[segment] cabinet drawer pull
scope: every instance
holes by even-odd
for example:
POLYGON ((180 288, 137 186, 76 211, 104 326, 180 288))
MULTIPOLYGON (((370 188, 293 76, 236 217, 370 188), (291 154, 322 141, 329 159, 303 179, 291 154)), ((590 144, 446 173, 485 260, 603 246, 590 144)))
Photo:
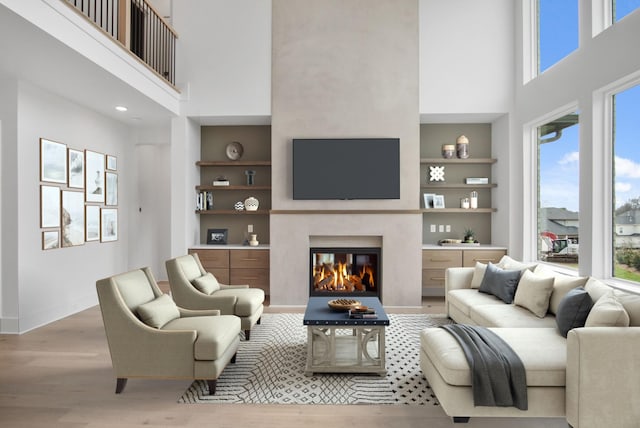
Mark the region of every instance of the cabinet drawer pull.
POLYGON ((259 259, 253 258, 244 258, 241 260, 246 261, 256 261, 259 259))
POLYGON ((482 262, 494 262, 494 259, 492 258, 474 258, 473 261, 482 262))
POLYGON ((443 281, 446 279, 443 277, 430 277, 431 280, 443 281))
POLYGON ((449 259, 438 259, 430 258, 430 261, 435 262, 450 262, 453 260, 449 259))

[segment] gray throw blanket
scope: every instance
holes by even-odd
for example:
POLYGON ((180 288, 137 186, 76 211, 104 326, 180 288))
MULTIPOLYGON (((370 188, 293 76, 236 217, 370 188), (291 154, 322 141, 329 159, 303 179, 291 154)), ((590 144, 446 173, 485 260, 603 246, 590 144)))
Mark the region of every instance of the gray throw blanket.
POLYGON ((518 356, 506 342, 487 328, 462 324, 451 324, 441 326, 456 338, 462 348, 472 372, 472 388, 475 406, 482 406, 515 407, 521 410, 528 410, 526 376, 524 365, 518 356))

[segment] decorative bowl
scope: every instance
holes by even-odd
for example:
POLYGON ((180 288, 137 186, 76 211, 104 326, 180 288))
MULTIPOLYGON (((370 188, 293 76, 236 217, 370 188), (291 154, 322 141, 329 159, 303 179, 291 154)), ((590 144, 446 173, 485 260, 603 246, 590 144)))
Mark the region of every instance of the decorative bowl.
POLYGON ((329 307, 335 310, 343 310, 345 311, 357 306, 361 306, 361 302, 353 299, 346 299, 343 298, 339 299, 335 299, 328 302, 329 307))

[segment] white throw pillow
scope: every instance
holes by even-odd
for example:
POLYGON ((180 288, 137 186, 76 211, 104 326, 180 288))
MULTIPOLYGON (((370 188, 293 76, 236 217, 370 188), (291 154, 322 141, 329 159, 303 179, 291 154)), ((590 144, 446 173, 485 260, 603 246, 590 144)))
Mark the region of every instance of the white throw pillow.
POLYGON ((497 266, 499 266, 506 270, 521 270, 528 269, 532 271, 538 264, 534 262, 530 263, 524 263, 516 260, 505 254, 501 259, 497 266))
POLYGON ((534 269, 534 273, 543 276, 554 278, 554 284, 553 291, 550 298, 548 311, 553 314, 557 314, 558 307, 564 296, 571 290, 578 287, 582 287, 586 284, 588 277, 576 277, 556 272, 540 264, 534 269))
POLYGON ((478 289, 480 286, 484 277, 487 268, 487 264, 482 263, 477 261, 474 270, 474 272, 471 283, 471 288, 474 289, 478 289))
POLYGON ((218 281, 212 273, 207 273, 199 278, 195 278, 192 282, 195 288, 204 293, 209 295, 216 291, 220 290, 220 285, 218 281))
POLYGON ((585 323, 585 327, 628 327, 630 322, 630 317, 620 301, 617 298, 613 290, 612 290, 599 298, 594 305, 589 314, 585 323))
POLYGON ((180 313, 176 305, 169 295, 164 294, 149 302, 138 306, 137 312, 141 320, 148 325, 155 328, 160 328, 169 322, 180 317, 180 313))
POLYGON ((540 318, 544 318, 548 310, 550 297, 553 290, 554 282, 554 278, 552 277, 537 275, 525 268, 518 284, 514 298, 514 304, 523 307, 527 309, 540 318))

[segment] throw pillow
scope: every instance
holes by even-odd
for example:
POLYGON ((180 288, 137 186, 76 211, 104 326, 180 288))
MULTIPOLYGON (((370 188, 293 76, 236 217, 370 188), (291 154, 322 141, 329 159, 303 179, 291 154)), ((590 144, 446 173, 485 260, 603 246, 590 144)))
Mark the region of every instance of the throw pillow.
POLYGON ((137 312, 141 320, 148 325, 155 328, 160 328, 169 322, 180 317, 180 313, 176 305, 168 294, 164 294, 149 302, 138 306, 137 312))
POLYGON ((574 328, 583 327, 593 305, 593 302, 587 291, 582 286, 571 290, 567 293, 560 303, 556 315, 556 322, 560 333, 566 338, 569 331, 574 328))
POLYGON ((528 269, 533 271, 538 264, 534 262, 530 263, 524 263, 516 260, 505 254, 501 259, 498 264, 502 268, 506 270, 518 270, 523 271, 521 270, 528 269))
POLYGON ((576 277, 556 272, 548 268, 541 264, 540 264, 534 269, 534 273, 540 275, 554 278, 554 284, 552 293, 550 298, 548 311, 553 314, 556 314, 558 309, 559 304, 563 297, 572 289, 579 287, 584 286, 587 281, 588 277, 576 277))
POLYGON ((219 281, 211 273, 207 273, 201 277, 193 279, 192 283, 197 289, 205 294, 209 295, 216 291, 220 289, 219 281))
POLYGON ((485 274, 479 288, 480 292, 491 294, 499 298, 503 301, 508 304, 512 303, 521 274, 520 270, 504 270, 491 263, 488 263, 485 274))
POLYGON ((630 322, 629 315, 621 303, 617 298, 613 290, 599 298, 593 306, 585 322, 585 327, 628 327, 630 322))
POLYGON ((526 308, 538 317, 543 318, 546 316, 549 306, 550 297, 552 293, 554 285, 554 278, 537 275, 525 268, 518 284, 514 298, 514 304, 526 308))
POLYGON ((488 265, 480 262, 476 262, 475 269, 474 267, 474 272, 471 283, 471 288, 474 289, 478 289, 480 286, 484 277, 486 270, 487 266, 488 265))

